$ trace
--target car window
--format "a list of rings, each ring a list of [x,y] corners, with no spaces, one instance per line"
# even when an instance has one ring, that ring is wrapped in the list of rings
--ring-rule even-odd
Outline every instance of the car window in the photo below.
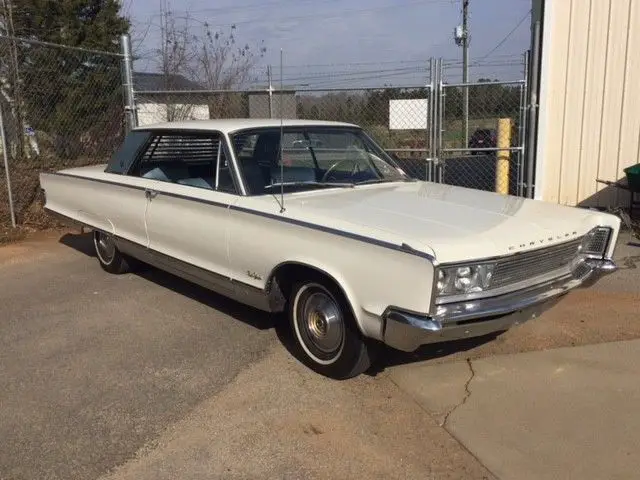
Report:
[[[223,191],[229,193],[236,193],[233,177],[222,141],[221,135],[214,133],[194,133],[156,132],[141,155],[138,165],[132,170],[131,175],[154,180],[179,184],[199,188]]]
[[[119,149],[114,153],[105,171],[109,173],[113,173],[122,174],[128,171],[131,167],[138,153],[149,139],[151,134],[150,132],[133,130],[127,134]]]
[[[257,195],[273,192],[272,188],[284,184],[293,189],[318,188],[327,185],[354,185],[361,182],[379,181],[392,181],[406,178],[393,164],[384,151],[358,129],[334,128],[308,126],[310,127],[284,127],[282,135],[279,128],[268,128],[239,132],[233,135],[232,140],[241,171],[250,194]],[[280,143],[282,136],[282,150]]]
[[[219,148],[218,151],[217,167],[216,190],[228,193],[237,193],[233,179],[233,175],[228,157],[224,148]]]

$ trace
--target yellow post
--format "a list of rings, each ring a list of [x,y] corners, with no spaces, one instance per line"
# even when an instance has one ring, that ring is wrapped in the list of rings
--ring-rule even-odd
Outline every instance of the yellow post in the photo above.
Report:
[[[511,118],[502,118],[498,120],[497,143],[497,157],[495,185],[495,191],[506,196],[509,192],[510,151],[508,150],[511,144]]]

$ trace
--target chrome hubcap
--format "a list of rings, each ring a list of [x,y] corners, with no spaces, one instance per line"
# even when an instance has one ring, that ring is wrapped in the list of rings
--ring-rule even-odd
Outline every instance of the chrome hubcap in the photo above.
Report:
[[[340,309],[332,297],[323,292],[315,292],[308,297],[304,305],[302,314],[302,318],[308,334],[308,338],[315,348],[324,353],[330,354],[338,351],[341,347],[344,337],[344,325]]]
[[[106,234],[99,232],[94,232],[94,242],[96,251],[100,258],[105,264],[109,264],[113,261],[115,254],[116,249],[115,244],[112,237]]]

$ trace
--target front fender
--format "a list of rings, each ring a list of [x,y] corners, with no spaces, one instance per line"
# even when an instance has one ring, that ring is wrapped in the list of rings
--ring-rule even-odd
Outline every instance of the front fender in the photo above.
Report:
[[[356,321],[364,336],[382,340],[383,332],[382,315],[391,306],[399,306],[407,310],[428,313],[431,305],[431,296],[434,265],[428,260],[396,251],[392,256],[386,257],[379,252],[378,256],[363,257],[360,265],[332,261],[324,256],[294,256],[280,263],[271,270],[267,282],[268,286],[280,268],[289,265],[297,265],[315,270],[330,278],[341,289],[350,305]]]

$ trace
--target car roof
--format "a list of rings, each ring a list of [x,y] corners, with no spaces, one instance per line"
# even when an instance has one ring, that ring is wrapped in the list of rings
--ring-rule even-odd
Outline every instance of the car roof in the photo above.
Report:
[[[244,129],[280,127],[281,123],[285,127],[342,127],[361,128],[357,125],[343,122],[312,120],[286,119],[255,119],[237,118],[231,119],[193,120],[158,123],[136,127],[135,130],[160,130],[164,129],[183,130],[213,130],[228,133]]]

